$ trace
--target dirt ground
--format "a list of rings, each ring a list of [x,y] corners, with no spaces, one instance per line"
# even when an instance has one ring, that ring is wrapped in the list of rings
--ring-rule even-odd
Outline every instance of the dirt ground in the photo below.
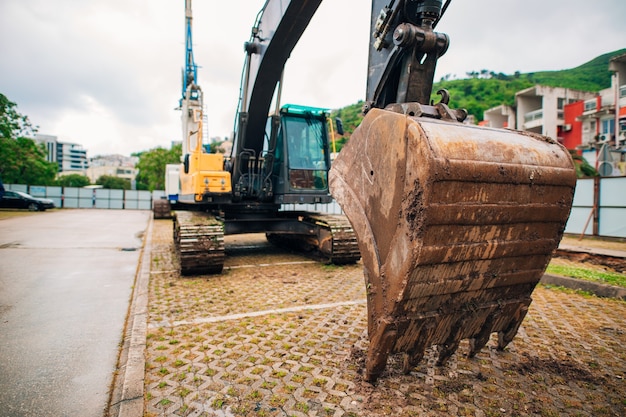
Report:
[[[626,416],[626,303],[538,287],[533,294],[533,304],[517,336],[504,352],[496,351],[495,337],[473,360],[466,357],[469,345],[465,341],[445,367],[434,366],[435,354],[432,348],[425,360],[408,375],[401,373],[401,357],[392,357],[384,374],[374,386],[363,381],[364,359],[367,346],[365,288],[361,265],[339,267],[323,265],[268,245],[262,235],[227,237],[227,268],[221,276],[179,277],[171,237],[171,220],[155,220],[153,229],[145,385],[145,416],[557,416]]]

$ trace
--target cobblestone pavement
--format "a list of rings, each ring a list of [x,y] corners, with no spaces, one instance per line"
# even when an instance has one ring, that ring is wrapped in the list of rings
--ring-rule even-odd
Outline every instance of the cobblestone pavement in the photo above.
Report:
[[[473,359],[467,359],[468,343],[464,343],[445,367],[435,367],[433,350],[408,376],[401,373],[401,358],[393,357],[375,387],[363,381],[364,359],[367,346],[365,288],[361,266],[326,266],[268,246],[263,237],[248,235],[227,238],[227,268],[221,276],[179,278],[173,252],[170,220],[156,220],[153,231],[145,387],[145,416],[566,416],[626,416],[626,302],[596,298],[540,287],[533,293],[534,302],[516,338],[503,353],[495,350],[495,338]]]

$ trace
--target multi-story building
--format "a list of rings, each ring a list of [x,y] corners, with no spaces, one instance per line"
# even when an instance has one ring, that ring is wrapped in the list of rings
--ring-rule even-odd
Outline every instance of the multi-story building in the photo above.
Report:
[[[542,134],[556,139],[561,138],[560,134],[565,124],[564,113],[564,108],[567,103],[571,103],[593,97],[594,93],[562,88],[537,85],[515,93],[515,107],[503,105],[489,109],[484,112],[484,120],[480,125],[499,128],[509,128]]]
[[[58,169],[59,173],[83,172],[89,166],[87,158],[87,151],[78,144],[58,141],[58,136],[41,134],[35,134],[35,140],[44,144],[47,151],[47,160],[58,164]]]
[[[137,174],[137,170],[135,167],[138,161],[138,157],[128,157],[121,155],[103,155],[90,159],[90,167],[85,172],[85,174],[93,184],[102,176],[113,176],[128,179],[132,184],[135,179]]]
[[[502,105],[484,111],[484,120],[481,125],[499,128],[510,128],[542,134],[558,140],[568,149],[581,151],[588,162],[600,169],[601,175],[626,175],[626,54],[613,57],[610,61],[609,69],[613,74],[610,88],[597,92],[589,92],[537,85],[515,93],[515,107]]]
[[[599,168],[602,175],[626,175],[626,54],[613,57],[609,63],[609,70],[613,72],[610,87],[599,92],[589,99],[569,104],[565,108],[566,125],[562,134],[564,145],[570,149],[582,150],[585,157],[591,164]]]
[[[484,112],[483,118],[483,122],[479,123],[482,125],[496,128],[509,128],[514,129],[516,126],[516,113],[514,108],[510,106],[505,105],[502,105],[489,109]]]
[[[565,105],[579,101],[589,99],[594,97],[594,93],[557,87],[552,87],[537,85],[527,89],[517,92],[515,98],[517,111],[516,116],[516,128],[519,130],[528,131],[544,135],[558,140],[562,140],[561,133],[565,126],[564,109]]]

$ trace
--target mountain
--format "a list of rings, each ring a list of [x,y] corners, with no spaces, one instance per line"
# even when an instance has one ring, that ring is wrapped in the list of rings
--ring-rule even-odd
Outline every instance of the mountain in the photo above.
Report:
[[[449,105],[453,108],[465,108],[469,114],[474,116],[476,121],[483,120],[483,111],[503,104],[513,106],[515,101],[515,93],[537,84],[585,91],[598,92],[611,86],[611,74],[608,70],[609,60],[614,56],[626,53],[626,48],[601,55],[590,61],[575,68],[557,71],[544,71],[529,73],[516,73],[512,75],[492,72],[485,70],[468,73],[469,78],[452,80],[442,79],[434,84],[433,92],[443,88],[449,91],[451,99]],[[357,126],[362,118],[361,109],[363,101],[335,110],[332,117],[341,117],[347,137]],[[438,95],[433,95],[433,100],[438,101]],[[338,141],[340,147],[342,139]]]

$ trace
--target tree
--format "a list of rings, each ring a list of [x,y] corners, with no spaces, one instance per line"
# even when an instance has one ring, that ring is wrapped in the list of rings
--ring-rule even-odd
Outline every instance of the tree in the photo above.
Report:
[[[103,175],[96,180],[96,185],[102,185],[104,189],[118,189],[129,190],[131,187],[130,180],[114,176]]]
[[[0,137],[15,139],[18,137],[32,136],[37,130],[37,128],[32,126],[27,116],[20,114],[17,110],[17,104],[11,101],[4,95],[0,92]]]
[[[15,139],[9,138],[0,138],[0,175],[5,183],[25,184],[34,185],[52,185],[58,170],[58,164],[46,161],[46,153],[42,145],[37,143],[30,139],[21,137]]]
[[[17,110],[17,105],[9,100],[0,92],[0,176],[5,183],[12,183],[36,185],[52,185],[58,168],[57,164],[46,161],[46,152],[43,146],[23,136],[35,132],[27,116],[21,115]]]
[[[180,163],[180,159],[182,154],[182,145],[174,145],[170,150],[159,147],[153,149],[139,154],[139,161],[137,165],[138,173],[136,178],[137,184],[137,189],[150,190],[165,190],[165,168],[167,164],[175,164]]]
[[[593,166],[591,166],[585,158],[578,154],[574,151],[570,151],[570,153],[574,162],[577,178],[585,178],[596,177],[600,175]]]
[[[61,176],[56,180],[56,185],[64,187],[83,187],[91,184],[90,180],[87,176],[80,174],[75,173]]]

